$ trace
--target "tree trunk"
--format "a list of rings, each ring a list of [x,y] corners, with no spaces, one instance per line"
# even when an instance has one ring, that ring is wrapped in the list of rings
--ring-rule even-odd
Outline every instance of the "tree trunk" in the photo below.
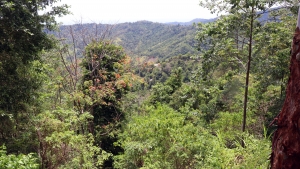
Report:
[[[247,70],[246,75],[245,90],[244,99],[243,116],[242,132],[245,132],[246,124],[247,107],[248,99],[248,94],[250,70],[252,55],[252,51],[253,35],[253,31],[254,13],[254,7],[252,7],[251,15],[250,28],[249,42],[248,57]],[[244,142],[242,142],[242,147],[244,147]]]
[[[278,127],[274,134],[272,142],[271,167],[271,169],[296,169],[300,168],[300,49],[300,33],[299,24],[298,22],[293,39],[290,63],[290,75],[286,92],[286,96],[284,104],[282,109],[278,117],[273,120],[277,122]],[[300,16],[300,13],[297,15]],[[299,16],[298,21],[299,23]]]

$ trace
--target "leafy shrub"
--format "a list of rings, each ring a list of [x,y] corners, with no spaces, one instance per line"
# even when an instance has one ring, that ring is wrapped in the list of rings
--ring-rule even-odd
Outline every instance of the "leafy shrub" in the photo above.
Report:
[[[209,142],[211,135],[205,131],[202,127],[195,126],[186,120],[184,115],[165,105],[158,104],[156,108],[152,106],[145,108],[143,115],[133,117],[132,121],[127,125],[124,132],[120,136],[121,141],[119,142],[124,149],[124,154],[115,157],[115,168],[142,168],[140,167],[149,168],[194,168],[197,164],[204,160],[207,153],[209,145]]]
[[[22,154],[17,155],[11,154],[7,155],[6,148],[4,145],[1,147],[0,148],[0,168],[7,169],[39,169],[38,159],[36,156],[36,154],[31,153],[26,155]]]

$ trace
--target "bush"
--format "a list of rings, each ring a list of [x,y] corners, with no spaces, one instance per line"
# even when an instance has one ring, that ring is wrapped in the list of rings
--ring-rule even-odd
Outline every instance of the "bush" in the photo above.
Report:
[[[5,169],[39,169],[38,159],[36,156],[36,154],[31,153],[26,155],[22,154],[17,155],[11,154],[7,155],[6,148],[4,145],[1,147],[0,148],[0,168]]]

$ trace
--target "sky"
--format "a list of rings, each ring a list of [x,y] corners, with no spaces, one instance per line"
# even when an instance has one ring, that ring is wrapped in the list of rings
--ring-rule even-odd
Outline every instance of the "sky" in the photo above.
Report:
[[[133,22],[143,20],[165,23],[166,22],[187,22],[192,20],[196,18],[201,18],[206,19],[213,18],[217,15],[212,15],[208,10],[200,7],[199,4],[199,0],[61,0],[60,4],[67,4],[71,6],[70,10],[73,14],[56,19],[64,24],[73,24],[77,23],[81,21],[84,23],[106,23],[113,24],[127,22]]]

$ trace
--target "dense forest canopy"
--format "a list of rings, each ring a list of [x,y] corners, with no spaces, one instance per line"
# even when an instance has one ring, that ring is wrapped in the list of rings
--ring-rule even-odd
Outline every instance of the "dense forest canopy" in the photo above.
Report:
[[[290,1],[231,0],[217,1],[200,0],[200,5],[214,12],[227,13],[216,18],[193,24],[169,23],[165,24],[143,21],[111,25],[93,23],[89,24],[57,25],[54,16],[68,14],[68,5],[54,6],[57,1],[27,1],[7,0],[0,3],[0,168],[120,168],[266,168],[270,166],[271,142],[272,134],[276,128],[273,119],[277,117],[284,102],[286,86],[288,80],[291,43],[296,21],[296,2]],[[50,12],[38,12],[50,7]]]

